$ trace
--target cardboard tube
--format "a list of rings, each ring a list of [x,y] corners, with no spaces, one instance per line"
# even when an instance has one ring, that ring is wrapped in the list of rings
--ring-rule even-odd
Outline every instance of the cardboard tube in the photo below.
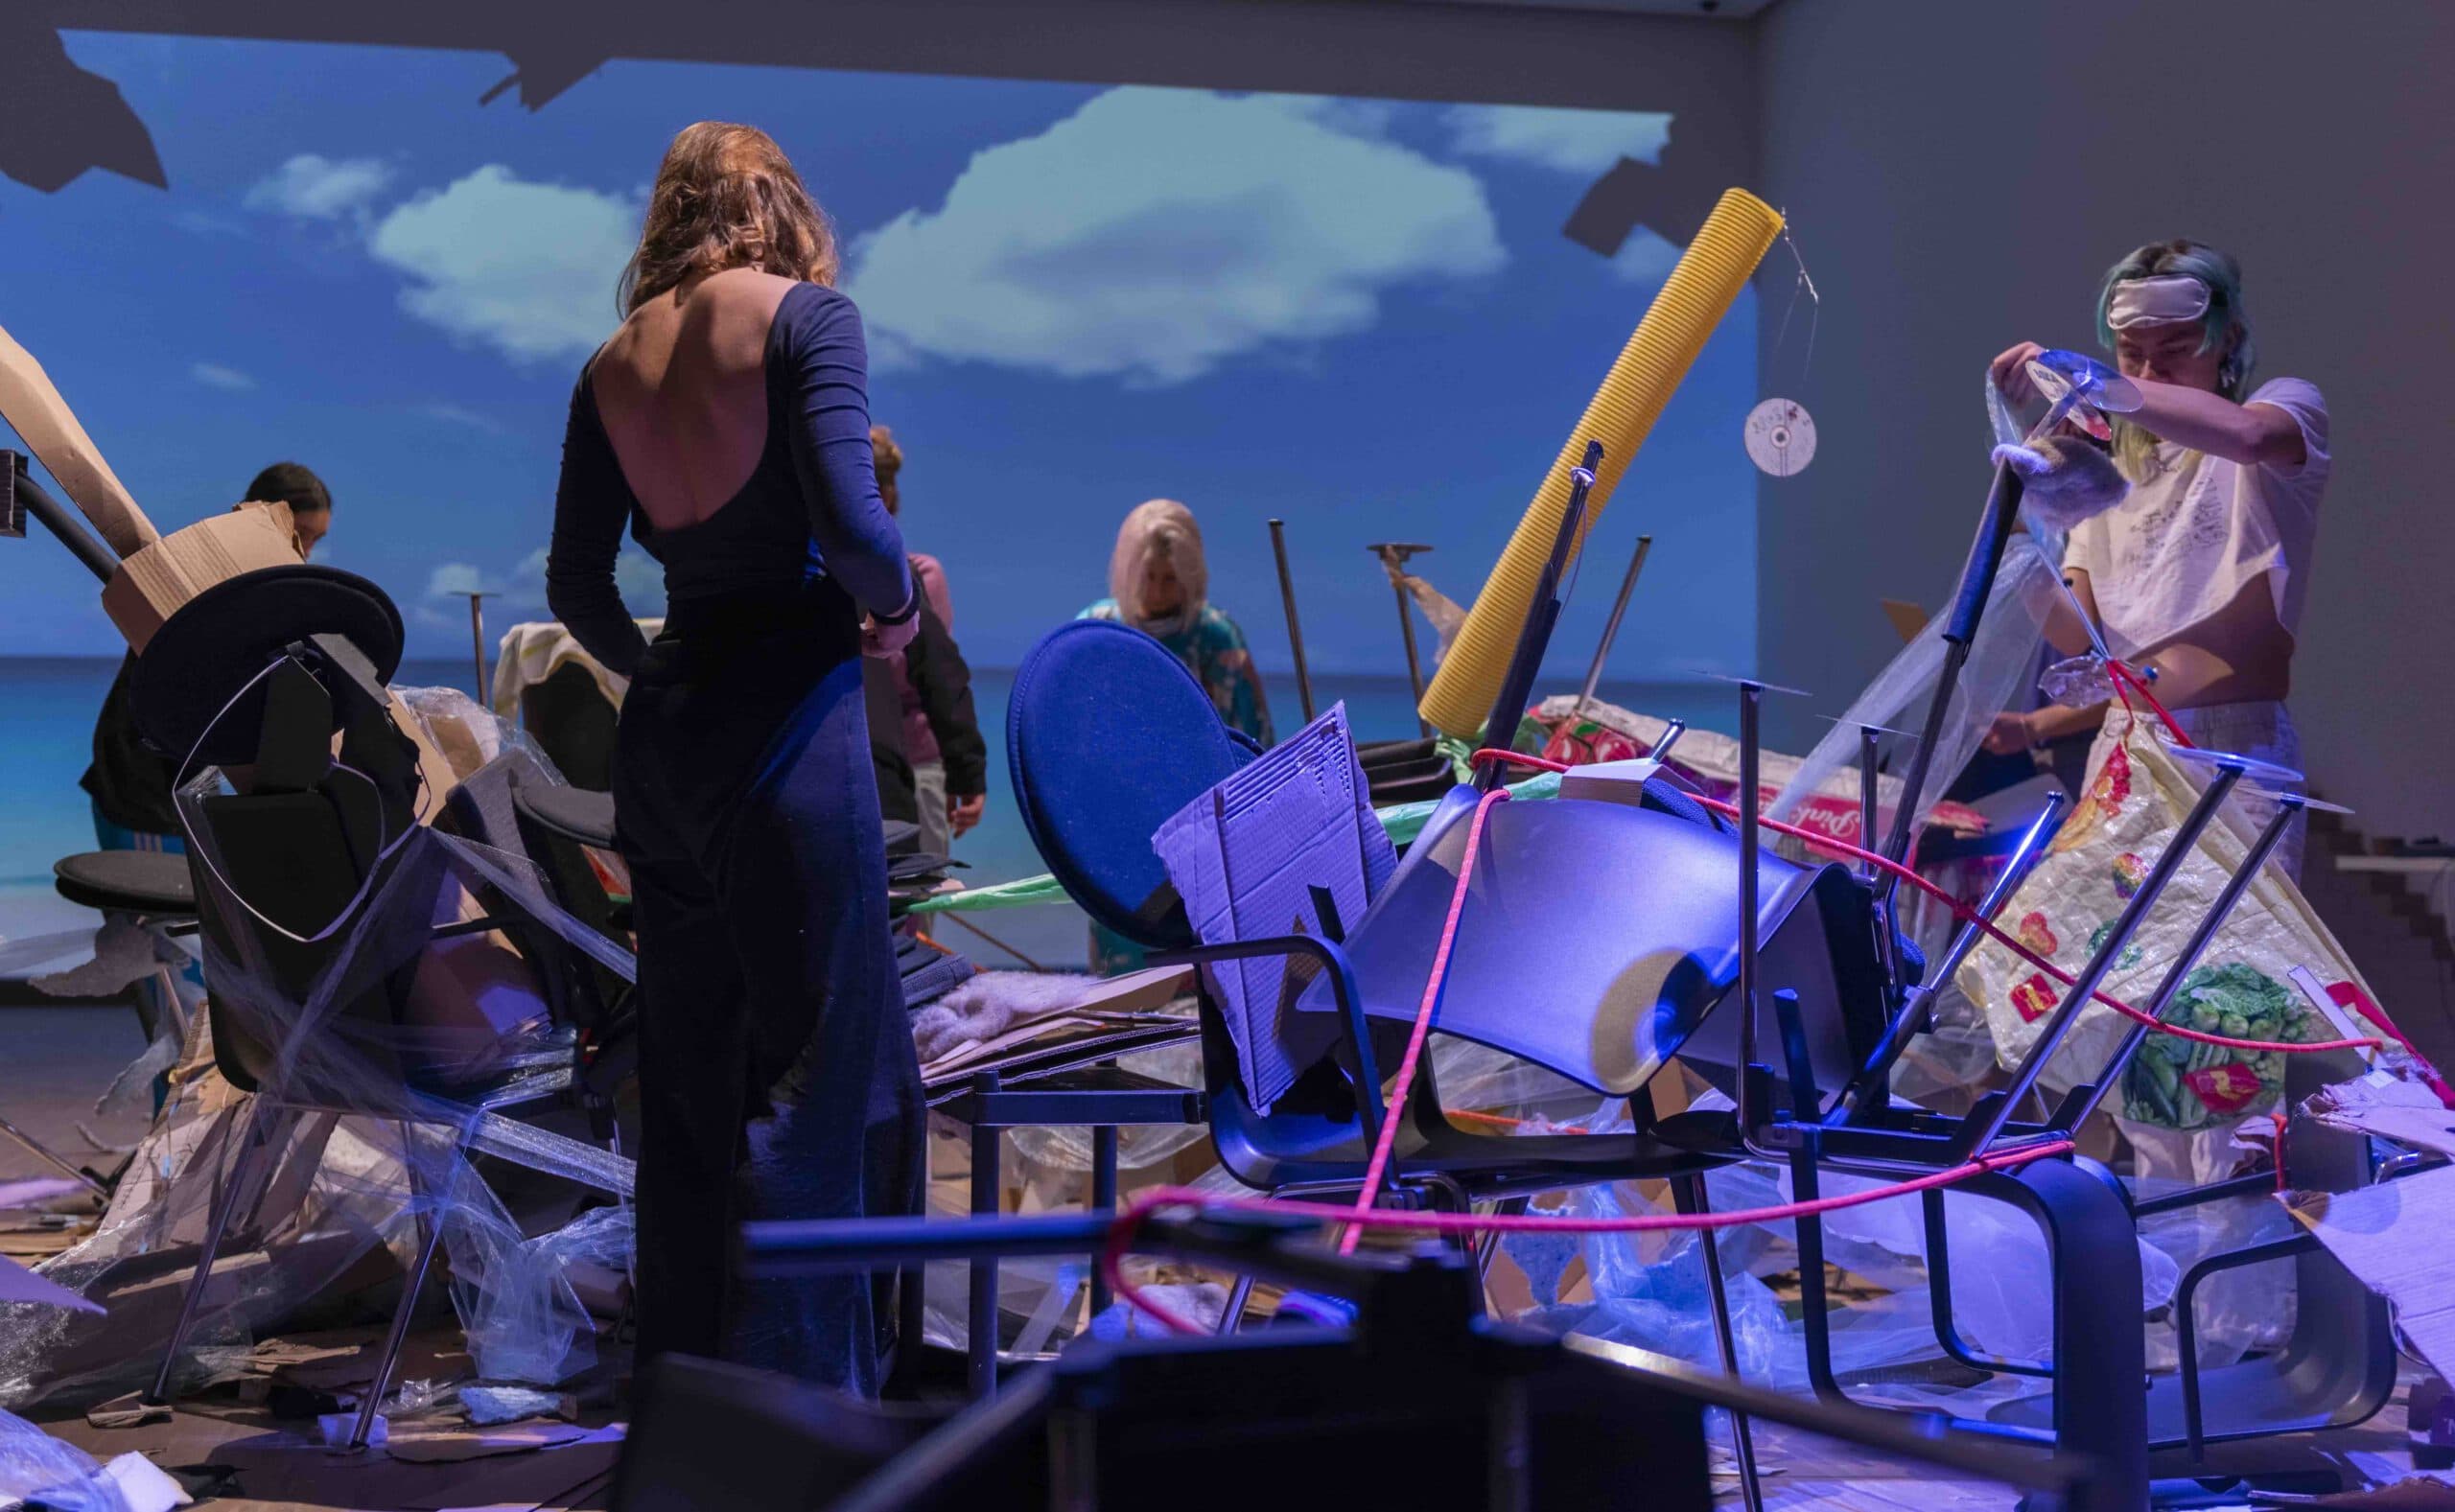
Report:
[[[106,543],[123,560],[159,538],[159,533],[127,492],[38,362],[0,327],[0,415],[14,430]]]
[[[1454,736],[1474,737],[1499,691],[1568,500],[1571,473],[1590,439],[1603,444],[1604,454],[1575,546],[1579,547],[1672,394],[1783,226],[1781,214],[1742,189],[1727,190],[1682,257],[1571,433],[1485,586],[1420,706],[1422,717]]]

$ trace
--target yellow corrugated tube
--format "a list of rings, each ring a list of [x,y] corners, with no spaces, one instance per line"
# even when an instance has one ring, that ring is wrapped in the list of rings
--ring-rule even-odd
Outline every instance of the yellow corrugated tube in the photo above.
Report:
[[[1424,719],[1452,735],[1470,739],[1491,711],[1569,498],[1570,476],[1590,438],[1603,443],[1604,460],[1589,495],[1578,547],[1672,393],[1784,225],[1780,213],[1741,188],[1725,191],[1627,342],[1567,440],[1485,586],[1419,707]]]

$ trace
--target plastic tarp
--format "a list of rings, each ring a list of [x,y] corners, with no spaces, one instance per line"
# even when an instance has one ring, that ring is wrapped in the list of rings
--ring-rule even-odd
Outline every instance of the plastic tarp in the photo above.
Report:
[[[211,814],[236,792],[222,773],[208,768],[180,789],[178,803],[197,858],[200,907],[227,926],[201,931],[211,1012],[195,1016],[171,1077],[171,1094],[92,1235],[39,1268],[105,1310],[100,1316],[19,1306],[0,1308],[0,1402],[17,1407],[54,1397],[95,1399],[149,1384],[195,1272],[218,1194],[229,1206],[227,1232],[200,1299],[174,1384],[194,1386],[233,1366],[255,1336],[320,1303],[330,1308],[405,1269],[436,1229],[480,1375],[548,1384],[588,1362],[593,1328],[561,1274],[575,1258],[619,1264],[627,1246],[627,1161],[538,1121],[568,1117],[574,1038],[549,1009],[542,954],[568,946],[627,977],[629,955],[557,908],[543,873],[525,856],[431,826],[440,795],[425,794],[414,816],[385,806],[380,852],[358,897],[316,927],[275,925],[230,878],[249,874],[218,844]],[[395,702],[394,728],[431,758],[445,745],[476,760],[520,740],[473,704],[407,693]],[[553,1177],[559,1198],[537,1212],[505,1200],[503,1175],[516,1165]],[[253,1082],[243,1091],[217,1066],[215,1034]],[[501,924],[435,938],[434,926],[482,919]],[[440,743],[430,731],[437,718],[457,724]]]

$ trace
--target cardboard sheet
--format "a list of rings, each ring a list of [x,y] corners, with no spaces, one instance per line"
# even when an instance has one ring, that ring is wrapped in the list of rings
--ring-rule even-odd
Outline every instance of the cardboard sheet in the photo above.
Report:
[[[2445,1108],[2426,1086],[2379,1071],[2325,1089],[2304,1101],[2302,1110],[2330,1128],[2373,1135],[2417,1148],[2455,1156],[2455,1113]]]
[[[288,504],[250,502],[153,540],[128,553],[102,592],[102,605],[131,649],[140,654],[170,616],[207,588],[248,571],[302,563],[295,526]]]
[[[1351,927],[1395,867],[1395,853],[1372,808],[1342,703],[1173,816],[1152,838],[1201,940],[1207,943],[1321,932],[1311,888],[1327,888],[1343,924]],[[1328,1016],[1304,1017],[1288,1011],[1317,971],[1309,959],[1268,958],[1225,964],[1211,971],[1238,1055],[1243,1084],[1258,1109],[1267,1111],[1338,1028]]]
[[[4,330],[0,328],[0,420],[4,418],[115,553],[125,559],[158,539],[158,532],[121,483],[37,361]]]
[[[2442,1377],[2455,1377],[2455,1268],[2447,1265],[2447,1235],[2455,1230],[2455,1166],[2343,1193],[2299,1193],[2287,1203],[2291,1215],[2361,1281],[2389,1301],[2408,1340]]]

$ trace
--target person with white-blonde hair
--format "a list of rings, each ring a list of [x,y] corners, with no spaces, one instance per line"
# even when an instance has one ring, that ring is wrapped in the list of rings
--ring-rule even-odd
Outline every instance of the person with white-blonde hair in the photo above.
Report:
[[[1240,627],[1208,597],[1208,576],[1201,530],[1190,509],[1177,500],[1154,498],[1131,510],[1120,529],[1109,569],[1110,595],[1088,606],[1078,617],[1114,620],[1152,635],[1185,663],[1205,689],[1226,725],[1266,747],[1274,740],[1264,690]],[[1140,968],[1144,954],[1133,942],[1094,922],[1090,927],[1090,969],[1104,975]]]
[[[1092,604],[1078,616],[1120,621],[1157,638],[1187,664],[1207,690],[1226,724],[1267,747],[1274,739],[1264,691],[1240,627],[1208,598],[1208,580],[1202,533],[1189,508],[1174,500],[1154,499],[1133,509],[1120,529],[1109,570],[1110,596]]]

